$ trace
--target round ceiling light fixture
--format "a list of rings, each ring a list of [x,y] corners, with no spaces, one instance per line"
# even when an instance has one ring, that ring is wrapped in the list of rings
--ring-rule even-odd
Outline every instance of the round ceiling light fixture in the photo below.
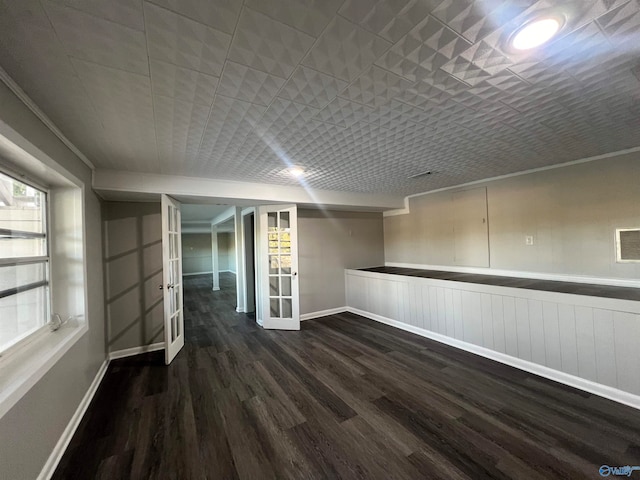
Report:
[[[303,168],[301,167],[296,166],[292,167],[287,170],[290,175],[296,178],[299,178],[303,176],[305,172]]]
[[[519,51],[533,49],[547,42],[557,34],[563,26],[564,22],[561,18],[554,16],[544,16],[546,17],[537,18],[527,23],[515,32],[511,37],[510,46],[514,49]]]

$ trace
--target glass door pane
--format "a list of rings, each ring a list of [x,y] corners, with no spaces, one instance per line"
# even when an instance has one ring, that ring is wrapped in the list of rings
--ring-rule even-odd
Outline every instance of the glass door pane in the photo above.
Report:
[[[291,281],[292,267],[291,252],[291,224],[289,211],[269,212],[267,218],[268,263],[269,279],[269,313],[271,318],[292,319]]]

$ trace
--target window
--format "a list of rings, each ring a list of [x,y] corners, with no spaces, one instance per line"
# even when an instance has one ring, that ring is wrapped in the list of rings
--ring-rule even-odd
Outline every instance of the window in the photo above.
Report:
[[[41,328],[47,323],[49,315],[49,263],[47,233],[47,212],[45,192],[6,175],[0,173],[0,353]]]

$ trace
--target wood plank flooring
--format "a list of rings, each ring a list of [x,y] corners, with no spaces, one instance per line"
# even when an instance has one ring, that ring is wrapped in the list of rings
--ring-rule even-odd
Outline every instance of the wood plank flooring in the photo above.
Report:
[[[235,294],[232,275],[224,275],[220,292],[212,292],[208,276],[188,278],[185,283],[186,346],[170,367],[163,366],[162,351],[114,361],[56,471],[54,479],[356,479],[570,479],[597,478],[600,465],[640,465],[640,411],[523,372],[351,314],[343,314],[305,322],[300,332],[263,331],[250,318],[234,311]]]

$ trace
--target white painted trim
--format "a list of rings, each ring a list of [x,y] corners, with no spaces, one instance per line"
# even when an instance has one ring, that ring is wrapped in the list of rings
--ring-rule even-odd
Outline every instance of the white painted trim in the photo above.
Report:
[[[236,275],[236,272],[231,270],[221,270],[218,272],[223,273],[230,273]]]
[[[0,69],[0,79],[36,117],[70,150],[84,163],[91,169],[95,171],[95,166],[59,129],[54,123],[37,105],[8,74],[1,66]]]
[[[245,313],[245,309],[244,309],[240,307],[236,307],[236,312],[241,313]]]
[[[113,360],[132,356],[136,355],[155,351],[164,350],[165,346],[164,342],[158,342],[158,343],[125,349],[112,352],[109,353],[109,360]]]
[[[342,313],[348,310],[348,307],[344,306],[343,307],[339,307],[318,311],[302,314],[300,316],[300,321],[310,320],[323,317],[337,314]]]
[[[96,191],[144,194],[166,194],[174,196],[216,198],[218,203],[233,205],[241,200],[243,205],[252,204],[256,205],[273,204],[292,204],[314,206],[321,205],[327,208],[348,207],[370,211],[399,208],[403,203],[403,197],[399,195],[377,194],[316,189],[309,189],[299,186],[289,186],[260,183],[255,183],[209,178],[203,178],[125,171],[96,169],[93,175],[93,186]]]
[[[44,329],[42,334],[33,336],[35,337],[20,348],[12,352],[10,356],[0,357],[0,419],[66,354],[71,347],[76,344],[88,330],[88,324],[84,320],[79,327],[64,327],[55,332],[51,332]]]
[[[474,354],[514,367],[577,389],[609,399],[640,410],[640,396],[556,370],[492,350],[449,337],[424,329],[393,320],[382,316],[351,307],[347,307],[346,311],[356,314],[375,321],[395,327]]]
[[[203,271],[203,272],[185,273],[183,271],[183,277],[201,275],[207,274],[211,274],[214,272],[210,271]]]
[[[213,286],[212,291],[220,291],[220,287],[214,287]]]
[[[234,218],[236,209],[237,208],[232,206],[227,209],[215,217],[211,221],[211,227],[216,226],[232,218]],[[229,233],[227,232],[217,232],[220,233]]]
[[[81,401],[51,453],[39,475],[36,480],[49,480],[53,475],[72,438],[98,389],[110,363],[109,359],[105,359],[101,365],[89,388]]]
[[[451,266],[420,264],[393,262],[385,262],[385,266],[392,267],[433,270],[446,271],[460,273],[467,273],[513,277],[569,282],[626,287],[635,288],[640,288],[640,280],[608,278],[566,274],[558,274],[539,272],[533,272],[493,269],[489,267],[471,267]]]
[[[383,216],[390,216],[401,215],[410,213],[409,199],[451,190],[460,189],[471,186],[524,175],[576,165],[632,153],[640,152],[640,146],[609,153],[584,158],[562,163],[522,171],[469,182],[462,184],[441,188],[425,192],[410,195],[404,198],[404,207],[399,209],[383,211]]]
[[[294,321],[291,319],[269,319],[268,325],[269,324],[268,328],[264,327],[264,322],[260,325],[265,329],[284,330],[300,330],[300,325],[299,321]]]

